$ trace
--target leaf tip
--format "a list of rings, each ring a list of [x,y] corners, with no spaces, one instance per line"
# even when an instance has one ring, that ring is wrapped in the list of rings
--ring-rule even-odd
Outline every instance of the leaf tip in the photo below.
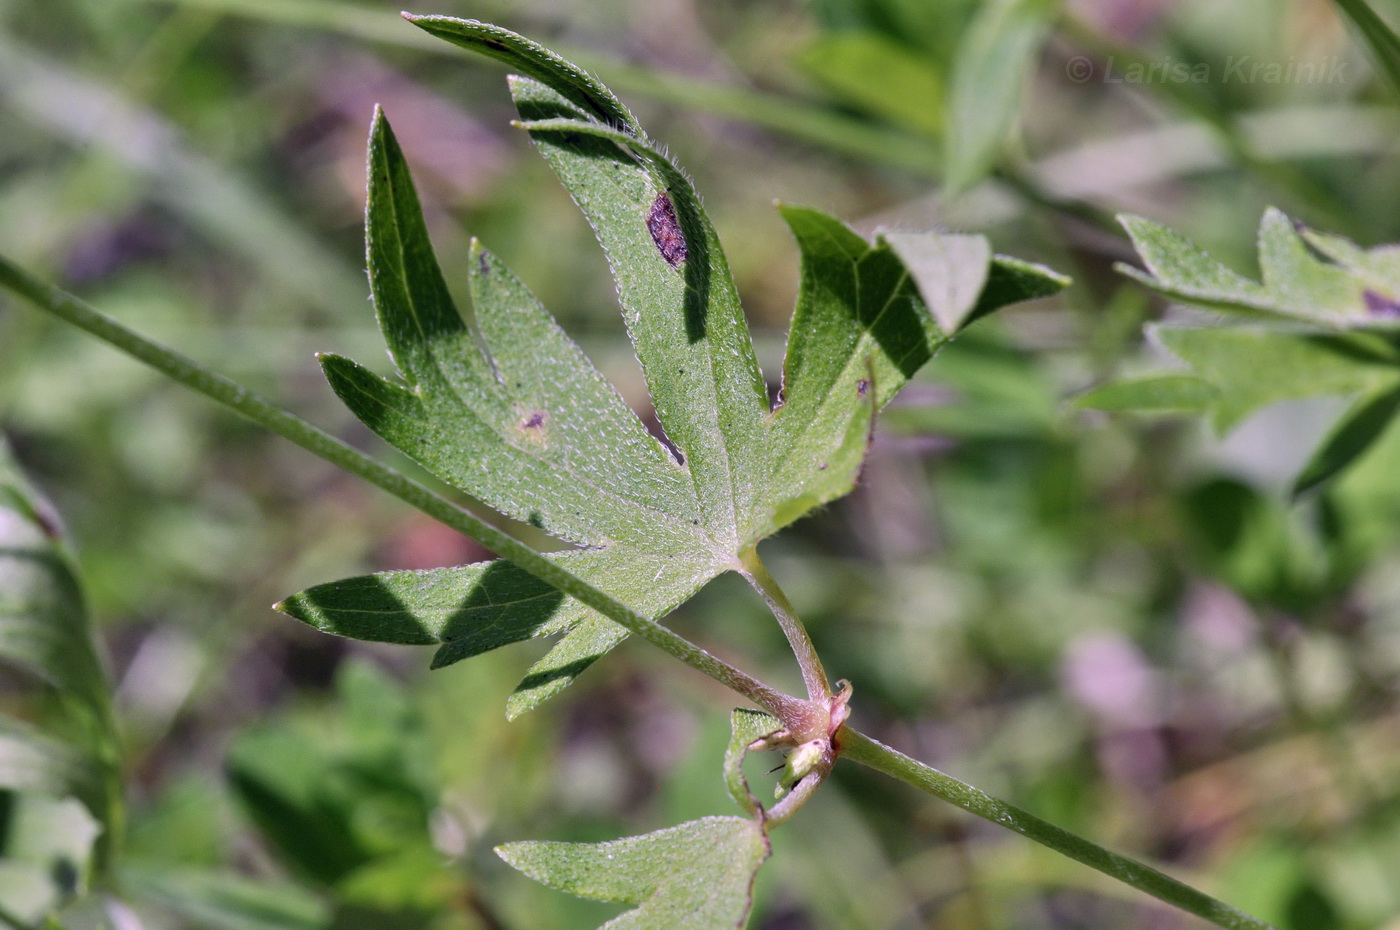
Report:
[[[553,696],[553,692],[547,691],[542,694],[535,691],[522,691],[519,688],[508,697],[506,702],[505,717],[508,722],[513,722],[533,710],[550,697]]]
[[[518,854],[524,846],[529,844],[526,842],[514,842],[503,844],[493,847],[493,852],[503,861],[514,868],[524,871],[521,867],[518,860]]]
[[[316,352],[315,359],[322,371],[328,374],[345,368],[347,363],[353,364],[350,359],[333,352]]]
[[[1137,242],[1142,235],[1156,225],[1153,221],[1139,215],[1130,213],[1120,213],[1115,216],[1116,220],[1134,242]]]
[[[1293,220],[1282,210],[1276,206],[1268,205],[1261,216],[1261,226],[1268,224],[1276,224],[1283,223],[1291,227],[1295,226]]]
[[[1150,274],[1139,267],[1125,262],[1115,262],[1112,267],[1115,272],[1135,280],[1149,287],[1156,285],[1156,279]]]

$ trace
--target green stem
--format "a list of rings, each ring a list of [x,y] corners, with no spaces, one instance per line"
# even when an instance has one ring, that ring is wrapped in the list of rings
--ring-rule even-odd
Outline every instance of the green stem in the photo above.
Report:
[[[787,720],[804,713],[807,703],[775,690],[730,665],[570,573],[535,550],[395,470],[380,463],[227,378],[214,374],[194,361],[131,330],[72,295],[38,280],[0,255],[0,284],[32,302],[35,306],[99,338],[184,385],[224,405],[347,472],[359,476],[455,530],[478,541],[504,559],[571,596],[691,666]]]
[[[976,815],[1013,831],[1182,910],[1192,913],[1228,930],[1276,930],[1271,925],[1231,907],[1142,863],[1110,851],[1084,838],[1069,832],[907,756],[845,725],[836,733],[840,755],[906,782]]]
[[[768,572],[754,547],[742,556],[743,569],[742,573],[769,606],[784,633],[801,669],[809,700],[815,702],[828,703],[832,696],[829,681],[819,656],[795,609],[781,588]]]

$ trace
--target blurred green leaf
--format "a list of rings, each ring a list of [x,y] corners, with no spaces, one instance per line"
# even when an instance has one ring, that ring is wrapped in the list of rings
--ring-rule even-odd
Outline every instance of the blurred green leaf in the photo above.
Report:
[[[210,930],[324,930],[331,925],[332,909],[321,897],[293,884],[266,878],[253,879],[228,873],[193,870],[168,863],[158,865],[147,863],[122,869],[123,887],[135,898],[169,911],[196,926]]]
[[[1073,402],[1077,407],[1110,411],[1204,413],[1218,396],[1218,389],[1204,379],[1188,375],[1158,375],[1114,381],[1088,391],[1076,397]]]
[[[840,31],[822,36],[805,47],[795,62],[812,78],[840,100],[865,112],[925,136],[936,137],[941,134],[944,122],[944,82],[942,73],[927,54],[874,32]]]
[[[755,874],[769,853],[768,839],[755,821],[736,817],[710,817],[648,834],[595,844],[530,841],[507,844],[497,849],[504,861],[550,887],[582,897],[625,904],[635,908],[604,925],[610,930],[731,930],[744,927],[751,905],[751,892]]]
[[[1193,554],[1203,568],[1248,599],[1289,610],[1307,610],[1326,592],[1327,570],[1325,555],[1313,539],[1306,537],[1282,505],[1243,482],[1227,478],[1214,478],[1195,485],[1182,498],[1182,508],[1191,536]]]
[[[1373,56],[1390,81],[1394,92],[1400,94],[1400,37],[1375,11],[1365,0],[1335,0],[1335,4],[1350,18],[1369,46]]]
[[[449,913],[464,895],[466,879],[461,868],[433,849],[422,847],[376,858],[345,877],[336,887],[342,913],[337,926],[346,926],[345,911],[355,911],[358,922],[365,926],[374,926],[394,915],[404,927],[416,918],[427,926],[434,916]]]
[[[1041,360],[1033,354],[1013,345],[1005,336],[989,328],[962,334],[941,352],[933,368],[934,383],[921,385],[923,390],[910,392],[888,407],[882,415],[881,428],[899,435],[936,436],[970,441],[1012,438],[1049,438],[1057,429],[1062,418],[1056,398],[1058,390]]]
[[[0,824],[3,828],[3,848],[0,852],[0,924],[11,925],[6,917],[18,918],[25,929],[55,918],[64,908],[76,904],[90,887],[93,849],[105,829],[75,797],[57,798],[52,792],[63,787],[57,782],[28,793],[0,793]]]
[[[692,74],[676,74],[661,69],[630,64],[583,47],[569,51],[574,60],[607,77],[613,85],[630,93],[693,110],[745,122],[863,160],[891,165],[918,176],[935,177],[936,159],[925,142],[902,131],[876,126],[789,94],[765,93],[743,85],[702,81]],[[264,21],[343,34],[362,41],[449,55],[452,51],[426,33],[403,29],[402,19],[392,11],[329,0],[121,0],[125,3],[156,5],[173,2],[187,8],[219,11]],[[468,40],[453,43],[471,47]]]
[[[0,786],[22,794],[17,802],[24,805],[23,792],[39,793],[55,801],[69,796],[82,802],[98,827],[86,842],[96,842],[91,863],[86,850],[77,860],[72,892],[84,886],[90,866],[101,876],[110,864],[122,827],[122,781],[118,744],[106,680],[76,574],[53,508],[22,476],[5,440],[0,436],[0,659],[46,685],[56,711],[45,730],[0,716]],[[15,836],[0,837],[0,855],[12,855]]]
[[[421,723],[395,684],[366,663],[344,665],[335,682],[343,712],[341,717],[314,721],[283,720],[243,733],[230,751],[226,765],[236,796],[270,844],[295,873],[327,887],[334,887],[381,858],[433,850],[427,822],[434,802],[426,771],[426,750]]]
[[[0,35],[0,101],[78,148],[97,147],[147,185],[149,196],[186,219],[192,226],[235,253],[240,254],[280,290],[337,315],[362,300],[362,284],[351,266],[314,236],[261,189],[190,146],[177,128],[158,113],[122,96],[116,88],[93,80]]]
[[[1398,407],[1387,399],[1400,385],[1400,347],[1393,335],[1400,312],[1400,249],[1388,245],[1366,250],[1343,238],[1296,227],[1282,212],[1270,208],[1260,221],[1258,249],[1262,280],[1257,283],[1222,266],[1173,230],[1138,217],[1121,218],[1149,272],[1119,266],[1119,270],[1153,289],[1190,305],[1245,314],[1256,326],[1224,325],[1209,327],[1160,327],[1154,330],[1161,343],[1191,366],[1193,375],[1166,375],[1108,383],[1077,399],[1081,407],[1210,413],[1216,429],[1226,432],[1259,409],[1279,401],[1319,396],[1362,396],[1315,453],[1294,484],[1295,495],[1330,480],[1360,456],[1385,429]]]
[[[1391,245],[1365,251],[1342,237],[1316,233],[1297,226],[1279,210],[1270,207],[1261,220],[1258,245],[1262,282],[1255,282],[1224,267],[1178,233],[1142,217],[1119,217],[1147,268],[1147,273],[1120,264],[1117,269],[1148,287],[1186,303],[1208,308],[1305,321],[1332,328],[1394,328],[1400,316],[1400,251]]]
[[[946,187],[953,193],[964,191],[982,179],[995,164],[1019,109],[1024,89],[1056,11],[1056,5],[1046,0],[995,0],[980,7],[958,47],[950,80],[946,144]]]
[[[1257,409],[1283,400],[1384,390],[1400,383],[1400,361],[1386,344],[1364,338],[1300,333],[1253,327],[1159,327],[1153,331],[1165,346],[1185,361],[1216,389],[1212,420],[1219,431],[1228,431]]]
[[[1337,422],[1323,443],[1315,452],[1294,482],[1293,495],[1300,495],[1325,482],[1350,465],[1370,448],[1391,423],[1400,407],[1400,391],[1393,391],[1377,396],[1363,397]]]
[[[44,792],[57,797],[72,796],[82,799],[85,804],[100,809],[105,788],[102,768],[97,760],[69,742],[48,735],[38,729],[7,717],[0,717],[0,787],[23,792]]]

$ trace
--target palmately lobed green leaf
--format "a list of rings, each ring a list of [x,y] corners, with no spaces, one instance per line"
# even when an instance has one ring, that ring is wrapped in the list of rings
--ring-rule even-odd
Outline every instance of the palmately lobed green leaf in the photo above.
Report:
[[[1391,246],[1367,251],[1340,237],[1316,233],[1299,226],[1278,210],[1270,207],[1260,221],[1258,245],[1262,282],[1253,281],[1221,265],[1179,233],[1149,220],[1132,216],[1119,217],[1147,268],[1147,273],[1120,264],[1119,270],[1151,288],[1180,301],[1209,308],[1288,318],[1331,328],[1393,328],[1400,323],[1400,252]]]
[[[806,208],[783,208],[803,251],[803,288],[794,317],[781,406],[773,410],[722,247],[691,185],[605,87],[546,49],[495,26],[443,17],[409,17],[429,32],[508,63],[528,76],[509,79],[521,123],[587,217],[611,263],[622,310],[670,451],[651,433],[528,290],[498,259],[474,243],[468,269],[474,326],[456,310],[433,252],[407,163],[382,112],[371,131],[366,236],[370,280],[378,319],[403,384],[336,355],[322,356],[322,368],[338,396],[378,435],[454,487],[583,549],[549,556],[578,579],[654,620],[673,609],[776,530],[854,487],[877,412],[959,327],[1003,304],[1051,293],[1067,282],[1040,267],[994,257],[982,238],[894,233],[871,244],[832,218]],[[277,606],[326,632],[364,639],[438,646],[435,668],[529,637],[563,633],[563,638],[528,673],[507,704],[512,717],[556,693],[626,636],[624,629],[510,565],[491,563],[425,573],[382,573],[311,588]]]
[[[506,844],[496,850],[506,862],[549,887],[582,897],[630,905],[635,908],[606,923],[600,930],[733,930],[745,926],[751,906],[752,884],[757,871],[770,852],[767,837],[754,820],[736,817],[710,817],[647,834],[601,843],[521,842]]]
[[[1149,287],[1186,304],[1244,315],[1243,325],[1227,318],[1214,326],[1162,326],[1151,330],[1159,342],[1191,367],[1189,373],[1174,372],[1112,381],[1078,397],[1076,405],[1111,410],[1162,411],[1209,413],[1218,431],[1227,431],[1258,410],[1277,402],[1317,396],[1353,397],[1355,401],[1295,480],[1295,495],[1324,483],[1362,455],[1384,430],[1397,410],[1393,397],[1400,386],[1400,352],[1393,335],[1400,318],[1400,248],[1391,245],[1366,250],[1341,237],[1303,228],[1272,207],[1261,219],[1258,241],[1261,282],[1252,281],[1221,265],[1180,234],[1141,217],[1121,217],[1148,272],[1120,266],[1119,270]]]

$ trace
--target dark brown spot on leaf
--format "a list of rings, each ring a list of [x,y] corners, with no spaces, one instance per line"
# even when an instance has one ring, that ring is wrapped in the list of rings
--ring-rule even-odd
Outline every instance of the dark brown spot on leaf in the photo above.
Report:
[[[545,412],[541,411],[534,411],[529,414],[522,423],[522,428],[527,429],[538,429],[542,428],[545,422],[546,416]]]
[[[485,276],[489,275],[490,271],[490,267],[488,259],[488,253],[483,249],[478,256],[478,268],[480,275]]]
[[[646,220],[647,227],[660,254],[673,268],[686,259],[688,252],[684,235],[680,227],[674,207],[668,193],[663,190],[656,197],[651,207]]]
[[[1374,316],[1391,318],[1400,316],[1400,301],[1372,289],[1368,289],[1363,292],[1363,298],[1367,311]]]
[[[870,382],[868,379],[859,379],[856,384],[859,398],[864,398],[869,390]]]

